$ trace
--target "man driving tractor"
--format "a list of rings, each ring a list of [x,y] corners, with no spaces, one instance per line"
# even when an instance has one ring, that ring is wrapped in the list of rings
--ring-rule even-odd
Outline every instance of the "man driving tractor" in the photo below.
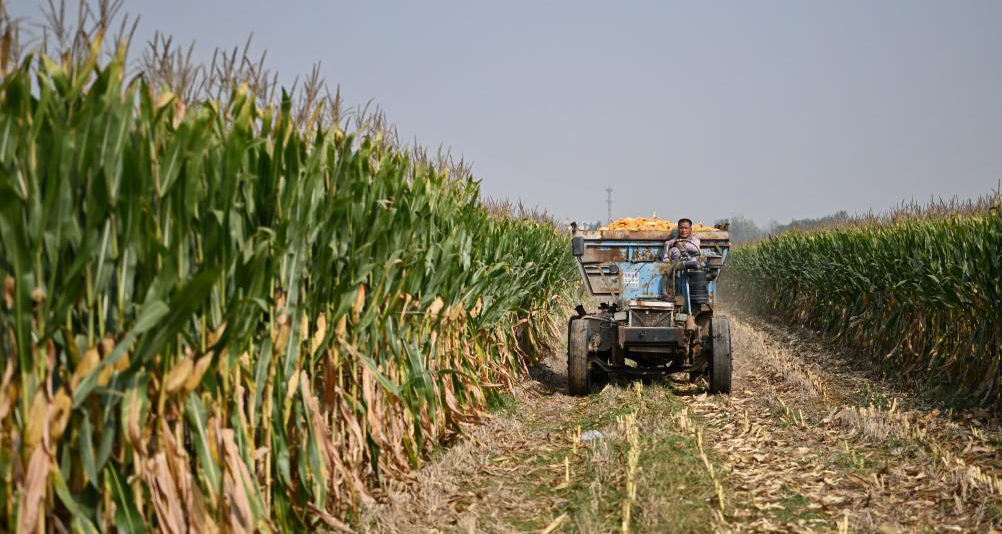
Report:
[[[678,220],[677,229],[677,237],[673,239],[666,241],[665,246],[666,254],[669,260],[673,261],[679,261],[686,255],[691,258],[698,257],[700,253],[700,240],[692,235],[692,221],[687,218],[682,218]]]

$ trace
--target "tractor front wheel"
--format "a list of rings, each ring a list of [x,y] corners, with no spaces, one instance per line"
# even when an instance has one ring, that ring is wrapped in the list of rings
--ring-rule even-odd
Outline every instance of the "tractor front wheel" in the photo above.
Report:
[[[588,356],[588,346],[589,328],[588,321],[581,319],[572,319],[568,328],[568,390],[571,395],[586,395],[590,392],[591,386],[590,366]]]
[[[712,360],[710,368],[710,393],[731,393],[732,368],[732,359],[730,329],[728,320],[724,318],[713,317],[711,325],[712,345]]]

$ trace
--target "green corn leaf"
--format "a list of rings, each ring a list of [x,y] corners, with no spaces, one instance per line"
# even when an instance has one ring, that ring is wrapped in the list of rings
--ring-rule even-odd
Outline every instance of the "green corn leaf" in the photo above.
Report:
[[[89,483],[96,485],[99,483],[98,476],[98,470],[96,466],[93,444],[93,430],[88,412],[83,410],[81,421],[80,432],[78,436],[79,446],[84,472],[87,476]]]
[[[104,469],[104,491],[109,494],[116,507],[114,518],[114,524],[119,531],[131,534],[140,534],[146,531],[145,522],[136,509],[131,488],[125,483],[123,478],[114,466],[110,465]]]
[[[199,464],[201,468],[200,474],[204,477],[210,499],[215,503],[221,487],[221,472],[211,453],[211,446],[208,439],[206,412],[201,400],[193,393],[189,393],[185,409],[185,415],[193,431],[192,440],[194,444]]]
[[[50,470],[50,478],[52,481],[55,492],[64,506],[68,509],[71,514],[71,525],[74,531],[81,532],[87,534],[99,534],[98,530],[88,517],[87,513],[75,500],[66,484],[61,471],[57,469]]]

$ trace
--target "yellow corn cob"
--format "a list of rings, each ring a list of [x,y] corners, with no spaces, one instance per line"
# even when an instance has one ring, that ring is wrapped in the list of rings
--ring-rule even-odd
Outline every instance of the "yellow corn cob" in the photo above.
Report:
[[[652,231],[672,231],[676,226],[675,222],[654,217],[628,217],[616,220],[606,226],[604,226],[599,230],[629,230]],[[700,224],[693,224],[692,231],[714,231],[713,227]]]

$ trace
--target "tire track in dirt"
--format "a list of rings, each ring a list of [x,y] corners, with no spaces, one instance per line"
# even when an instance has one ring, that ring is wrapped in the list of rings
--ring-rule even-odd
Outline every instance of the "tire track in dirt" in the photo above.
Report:
[[[731,396],[707,396],[703,384],[665,385],[616,382],[586,398],[566,396],[564,346],[554,347],[551,355],[514,394],[511,406],[475,428],[406,480],[388,482],[376,507],[366,510],[357,526],[365,532],[618,532],[625,460],[621,415],[635,413],[642,444],[639,491],[630,532],[998,532],[1002,521],[1002,458],[998,426],[939,412],[932,404],[894,384],[875,380],[846,354],[836,354],[806,332],[731,313],[735,376]],[[590,443],[581,442],[580,432],[595,429],[606,437]]]
[[[568,397],[562,373],[552,372],[561,363],[553,357],[547,363],[553,367],[537,369],[536,379],[515,392],[513,411],[502,411],[418,472],[412,480],[392,483],[385,493],[383,502],[363,514],[362,531],[402,533],[417,532],[565,532],[600,533],[619,531],[624,521],[630,525],[629,532],[663,532],[668,524],[674,532],[701,533],[718,521],[719,512],[709,504],[718,490],[685,407],[666,385],[631,382],[609,384],[588,397]]]
[[[737,532],[997,532],[1002,521],[999,478],[1002,467],[998,429],[989,432],[978,423],[954,421],[891,385],[874,381],[848,363],[845,355],[839,356],[805,336],[749,317],[731,315],[735,374],[733,395],[683,397],[706,427],[706,435],[726,471],[733,507],[725,512],[728,522],[723,529]]]
[[[409,533],[414,532],[472,532],[595,533],[618,532],[626,522],[630,532],[672,532],[700,534],[719,522],[718,495],[722,491],[713,475],[702,443],[697,440],[696,423],[668,385],[625,381],[607,384],[584,398],[566,395],[566,354],[562,339],[541,364],[531,369],[531,378],[514,391],[509,404],[406,480],[388,481],[380,495],[380,503],[365,510],[356,525],[363,532]]]

